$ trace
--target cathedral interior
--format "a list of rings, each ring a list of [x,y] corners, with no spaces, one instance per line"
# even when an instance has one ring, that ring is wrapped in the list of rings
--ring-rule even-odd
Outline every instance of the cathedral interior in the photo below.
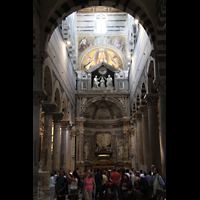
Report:
[[[80,174],[86,169],[95,169],[130,168],[142,169],[148,172],[153,164],[159,168],[162,174],[166,179],[166,55],[166,0],[141,1],[137,0],[119,1],[92,1],[50,0],[33,0],[33,7],[33,192],[37,193],[39,183],[48,189],[49,174],[53,171],[59,172],[61,168],[65,170],[69,169],[72,171],[78,167]]]

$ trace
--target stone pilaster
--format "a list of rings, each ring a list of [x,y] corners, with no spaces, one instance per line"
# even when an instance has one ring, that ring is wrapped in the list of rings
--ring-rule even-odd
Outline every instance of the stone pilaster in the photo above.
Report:
[[[137,122],[136,118],[132,118],[134,130],[133,133],[134,141],[133,146],[134,144],[133,160],[135,160],[132,162],[136,164],[131,167],[138,169],[139,169],[138,160],[138,153],[137,155],[138,149],[138,144],[137,140],[138,142],[137,137]]]
[[[143,145],[143,153],[144,161],[144,165],[147,165],[147,171],[150,171],[151,170],[150,166],[151,168],[150,152],[149,141],[149,134],[148,125],[148,121],[147,106],[141,105],[140,107],[139,105],[139,110],[141,110],[142,118],[142,129]]]
[[[81,117],[80,118],[76,118],[76,126],[75,124],[76,130],[76,139],[77,143],[76,150],[77,154],[76,152],[76,166],[80,168],[82,171],[84,164],[84,136],[83,138],[84,134],[84,123],[86,120],[85,118]]]
[[[44,91],[42,92],[33,92],[33,193],[37,193],[38,177],[38,171],[39,153],[39,144],[40,126],[40,110],[41,102],[44,97],[46,93]]]
[[[147,103],[148,113],[148,118],[149,136],[150,155],[151,159],[151,165],[154,165],[160,169],[161,165],[160,150],[159,132],[158,123],[157,104],[158,106],[158,95],[156,94],[146,94],[144,98],[145,99]]]
[[[141,169],[141,165],[144,165],[143,152],[143,144],[142,129],[142,118],[141,111],[138,110],[135,114],[135,117],[137,121],[137,140],[138,146],[137,150],[139,151],[137,151],[138,157],[138,161],[139,169]]]
[[[111,146],[113,154],[112,153],[113,160],[117,160],[117,153],[116,152],[117,148],[116,133],[115,131],[111,131]]]
[[[166,178],[166,78],[158,78],[160,79],[156,79],[154,83],[158,90],[159,96],[159,102],[160,120],[160,124],[161,142],[161,155],[162,167],[163,177]]]
[[[61,139],[61,121],[63,117],[64,113],[60,112],[62,113],[53,113],[54,127],[53,145],[53,152],[52,167],[52,171],[60,171],[60,155]]]

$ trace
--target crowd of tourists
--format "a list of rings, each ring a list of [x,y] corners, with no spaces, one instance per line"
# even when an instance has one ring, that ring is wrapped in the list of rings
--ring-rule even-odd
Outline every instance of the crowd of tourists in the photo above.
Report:
[[[138,171],[133,168],[131,170],[127,169],[120,169],[116,171],[116,169],[106,170],[102,170],[98,169],[94,171],[92,170],[85,170],[82,175],[78,173],[78,168],[71,174],[69,169],[66,173],[60,169],[59,176],[57,176],[56,171],[52,173],[49,182],[49,186],[51,191],[50,200],[54,200],[55,196],[57,200],[63,200],[67,199],[74,200],[79,200],[79,193],[82,193],[82,200],[96,200],[98,196],[100,197],[104,197],[109,194],[112,195],[114,200],[120,200],[124,197],[128,197],[130,195],[132,188],[134,188],[142,193],[147,197],[153,197],[156,193],[156,189],[166,189],[166,182],[163,177],[159,173],[159,169],[152,165],[152,170],[148,174],[142,170]]]

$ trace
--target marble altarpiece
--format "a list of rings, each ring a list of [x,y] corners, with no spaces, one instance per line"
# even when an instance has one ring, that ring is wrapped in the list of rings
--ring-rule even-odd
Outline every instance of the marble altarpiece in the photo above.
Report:
[[[130,119],[129,97],[128,78],[128,71],[123,69],[123,64],[119,67],[115,67],[106,62],[102,61],[100,62],[96,62],[95,65],[87,69],[77,71],[77,88],[76,101],[77,99],[76,121],[75,125],[76,129],[75,133],[76,137],[76,167],[79,167],[79,171],[86,169],[96,168],[96,167],[109,169],[114,167],[118,168],[123,167],[131,168],[131,133],[131,129],[129,125]],[[97,55],[96,59],[101,59]]]

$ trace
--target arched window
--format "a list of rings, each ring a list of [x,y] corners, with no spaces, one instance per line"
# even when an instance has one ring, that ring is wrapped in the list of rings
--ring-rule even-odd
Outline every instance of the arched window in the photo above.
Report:
[[[107,31],[106,25],[107,15],[103,13],[99,13],[95,15],[96,25],[96,32],[99,33],[106,33]]]

